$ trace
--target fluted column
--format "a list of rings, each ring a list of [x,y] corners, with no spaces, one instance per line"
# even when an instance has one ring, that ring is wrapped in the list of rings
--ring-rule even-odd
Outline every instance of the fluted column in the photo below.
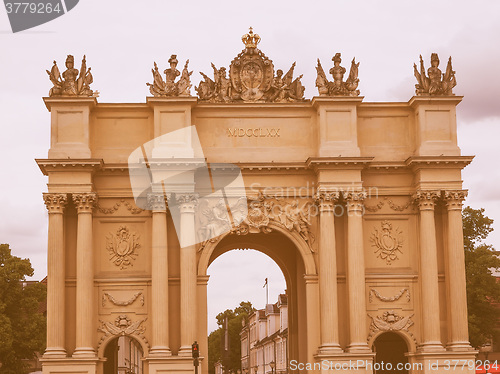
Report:
[[[350,320],[349,326],[350,336],[350,343],[348,347],[348,352],[371,352],[366,341],[367,337],[366,312],[365,279],[365,267],[363,241],[363,216],[364,210],[363,201],[366,196],[365,192],[360,191],[358,192],[348,192],[343,194],[347,204],[347,222],[348,226],[347,239],[347,283],[348,287]]]
[[[334,216],[335,203],[339,200],[339,192],[326,192],[320,191],[316,196],[316,202],[319,208],[320,216],[319,264],[320,313],[321,345],[319,349],[319,354],[337,353],[342,352],[339,342],[338,305],[337,274],[336,251]]]
[[[66,357],[64,334],[65,328],[65,269],[64,236],[64,209],[67,203],[67,194],[56,194],[44,193],[43,198],[49,215],[48,230],[48,251],[47,292],[47,343],[44,357]]]
[[[93,335],[96,327],[93,325],[94,309],[94,283],[93,262],[92,211],[98,196],[94,193],[84,193],[82,194],[73,194],[72,198],[78,213],[77,238],[77,266],[76,289],[76,347],[73,357],[95,357],[95,351],[93,345]]]
[[[420,276],[421,298],[421,320],[423,328],[422,335],[422,343],[420,347],[421,351],[430,351],[443,350],[440,335],[440,318],[439,295],[436,233],[434,211],[436,201],[439,197],[439,192],[433,191],[419,191],[413,196],[418,205],[420,212]]]
[[[195,245],[186,245],[194,242],[195,234],[195,210],[197,203],[197,194],[184,194],[176,196],[180,214],[180,237],[181,249],[180,258],[181,272],[180,276],[181,308],[181,346],[179,351],[179,355],[184,356],[191,356],[191,344],[196,340],[196,326],[197,322],[196,293],[197,280],[196,261],[196,252]]]
[[[449,283],[449,300],[451,324],[450,339],[448,348],[452,350],[469,350],[471,347],[468,338],[467,302],[466,289],[465,261],[463,235],[462,212],[462,204],[467,195],[467,191],[458,190],[460,191],[445,191],[444,197],[446,202],[448,217],[447,266],[446,273],[446,277]]]
[[[169,317],[168,308],[168,259],[167,236],[167,204],[165,200],[165,195],[161,194],[149,194],[147,198],[149,207],[152,211],[152,282],[151,286],[152,292],[152,346],[150,354],[157,356],[170,356],[171,352],[169,346],[169,326],[168,321]]]

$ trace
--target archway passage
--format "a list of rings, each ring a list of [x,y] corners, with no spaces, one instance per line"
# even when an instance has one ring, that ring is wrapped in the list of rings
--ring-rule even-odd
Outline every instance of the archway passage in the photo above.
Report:
[[[134,339],[127,336],[120,336],[110,341],[105,348],[104,356],[106,360],[103,366],[103,374],[144,374],[142,357],[143,359],[143,352],[139,343]]]
[[[300,362],[307,362],[308,355],[312,356],[312,347],[317,348],[318,342],[308,338],[307,323],[307,300],[305,275],[312,273],[315,274],[315,267],[310,250],[298,247],[293,240],[282,232],[277,230],[267,233],[259,233],[244,235],[227,235],[218,242],[206,247],[201,255],[198,275],[206,275],[208,266],[217,258],[227,252],[236,249],[252,248],[267,255],[278,265],[282,272],[286,282],[287,316],[288,326],[286,344],[288,348],[283,349],[288,360],[294,359]],[[263,364],[261,373],[274,371],[270,366],[266,371]],[[207,333],[207,325],[201,330],[203,335]],[[242,262],[241,267],[249,266]],[[206,312],[206,298],[204,308]],[[207,317],[200,315],[200,319]]]
[[[408,351],[408,346],[404,339],[396,333],[392,332],[385,332],[376,338],[374,345],[374,350],[376,354],[375,358],[374,373],[377,374],[387,374],[391,373],[408,374],[409,372],[407,368],[408,364],[408,357],[405,355]]]

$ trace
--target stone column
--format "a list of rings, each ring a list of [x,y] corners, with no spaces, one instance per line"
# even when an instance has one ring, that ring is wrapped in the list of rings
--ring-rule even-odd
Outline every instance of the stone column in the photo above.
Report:
[[[448,221],[447,262],[446,277],[448,281],[449,301],[451,324],[450,341],[447,347],[452,350],[470,350],[471,348],[468,337],[467,301],[466,290],[465,261],[463,235],[462,214],[462,203],[467,195],[467,191],[445,191],[444,198],[445,198],[448,214]]]
[[[98,196],[94,193],[83,193],[81,194],[73,194],[72,198],[78,213],[77,238],[77,266],[76,289],[76,348],[73,354],[74,357],[95,357],[95,350],[93,346],[93,336],[96,329],[93,323],[94,315],[94,287],[93,260],[92,211]]]
[[[65,270],[64,235],[64,209],[67,202],[67,194],[56,194],[44,193],[43,198],[49,214],[48,238],[47,307],[47,347],[43,357],[66,357],[64,333],[65,329]]]
[[[171,352],[169,346],[169,326],[168,321],[169,317],[168,308],[168,259],[167,236],[167,205],[165,197],[161,192],[157,194],[149,194],[147,197],[149,207],[152,211],[152,282],[151,286],[152,292],[152,342],[151,355],[158,356],[170,356]]]
[[[181,244],[180,263],[180,289],[181,295],[180,299],[181,307],[181,346],[179,352],[179,356],[191,356],[191,344],[196,340],[197,309],[196,294],[197,280],[196,257],[196,252],[195,245],[188,245],[183,247],[183,243],[193,243],[195,235],[195,210],[197,203],[197,195],[192,193],[188,194],[177,195],[177,203],[179,207],[180,215],[180,235],[179,239]]]
[[[343,194],[347,204],[347,222],[348,226],[347,239],[347,279],[350,320],[349,328],[350,334],[350,343],[348,347],[348,351],[354,353],[360,353],[371,352],[367,343],[366,305],[365,286],[365,267],[363,241],[363,216],[364,210],[363,201],[367,194],[361,190],[357,192],[347,192]]]
[[[421,320],[423,328],[422,335],[422,343],[420,347],[421,351],[439,351],[443,349],[440,337],[440,316],[439,299],[438,276],[437,254],[436,233],[434,211],[436,201],[439,197],[439,192],[435,191],[419,191],[413,196],[418,205],[420,212],[420,276],[421,298]]]
[[[334,216],[334,208],[339,196],[338,192],[329,193],[320,191],[316,196],[316,201],[319,207],[320,217],[319,263],[320,314],[321,345],[318,354],[324,354],[339,353],[343,351],[339,345],[338,304],[337,275],[336,250]]]

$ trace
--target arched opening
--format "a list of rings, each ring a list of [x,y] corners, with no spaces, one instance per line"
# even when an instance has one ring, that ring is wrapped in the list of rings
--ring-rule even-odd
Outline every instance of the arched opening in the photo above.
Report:
[[[408,353],[408,346],[406,342],[399,334],[392,332],[384,332],[375,339],[373,346],[376,354],[375,358],[374,373],[379,374],[394,373],[405,374],[409,374],[408,365],[408,357],[404,354]]]
[[[198,274],[202,276],[207,275],[208,266],[220,256],[229,251],[237,249],[253,249],[267,255],[277,264],[284,276],[286,287],[286,309],[287,327],[286,336],[281,336],[275,341],[268,339],[270,343],[265,346],[261,357],[253,356],[250,352],[247,366],[243,367],[242,374],[268,374],[282,372],[286,372],[286,368],[278,367],[277,360],[288,362],[292,360],[306,362],[310,349],[310,343],[307,338],[307,308],[305,275],[316,273],[311,251],[307,248],[307,254],[311,256],[304,260],[304,248],[299,249],[290,237],[276,230],[269,233],[248,234],[243,236],[231,234],[226,236],[216,243],[212,247],[204,248],[201,254]],[[269,306],[262,311],[263,316],[276,313],[277,320],[284,317],[279,315],[279,311]],[[249,264],[244,262],[242,255],[242,261],[239,266],[243,269],[254,266],[258,268],[259,264]],[[284,297],[280,300],[269,300],[270,305],[284,301]],[[263,357],[266,353],[268,358],[272,357],[274,362],[270,362]],[[249,336],[253,333],[249,325]],[[252,336],[248,339],[251,345]],[[240,295],[243,299],[246,295]],[[259,309],[263,307],[255,306]],[[261,283],[258,287],[262,287]]]
[[[104,351],[104,357],[106,360],[103,366],[103,374],[144,374],[143,365],[143,351],[141,345],[134,339],[128,336],[120,336],[108,342]]]

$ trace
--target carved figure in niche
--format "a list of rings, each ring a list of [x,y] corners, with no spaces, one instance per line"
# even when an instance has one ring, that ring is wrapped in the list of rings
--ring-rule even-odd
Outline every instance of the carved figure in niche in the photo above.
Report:
[[[204,80],[195,88],[201,101],[216,102],[286,102],[303,100],[304,88],[300,82],[301,76],[293,80],[294,63],[287,74],[283,75],[283,71],[279,69],[275,78],[274,73],[274,67],[271,60],[266,57],[257,47],[261,39],[250,27],[250,32],[242,37],[245,48],[231,63],[229,71],[229,77],[226,77],[226,71],[224,67],[218,69],[211,63],[215,75],[212,81],[205,73],[200,72]]]
[[[55,60],[51,71],[46,70],[53,85],[53,86],[49,92],[49,96],[93,96],[94,92],[90,89],[90,85],[93,81],[93,77],[91,73],[91,68],[86,68],[86,58],[84,55],[82,61],[80,70],[74,68],[74,58],[72,55],[68,55],[65,64],[67,69],[62,74],[62,78],[56,62]]]
[[[190,87],[191,89],[190,75],[193,73],[188,71],[189,60],[187,60],[183,69],[182,74],[176,68],[178,61],[175,55],[171,55],[169,60],[170,68],[164,70],[165,78],[165,82],[160,74],[157,65],[154,61],[154,69],[152,69],[153,79],[153,84],[146,83],[150,88],[151,95],[158,97],[173,96],[190,96]],[[179,81],[175,82],[176,78],[180,75]]]
[[[439,56],[435,53],[431,53],[431,66],[427,71],[428,77],[426,74],[422,57],[420,54],[420,73],[417,69],[416,63],[414,66],[414,74],[418,82],[415,86],[416,90],[416,95],[454,95],[452,90],[456,85],[455,71],[453,71],[452,66],[451,57],[449,58],[445,74],[439,69]]]
[[[317,72],[316,86],[318,87],[318,91],[321,96],[359,96],[359,91],[357,88],[359,83],[358,74],[359,62],[355,63],[355,58],[352,59],[349,75],[346,81],[344,81],[344,74],[346,73],[346,69],[340,65],[342,60],[341,59],[341,53],[336,53],[332,60],[334,62],[334,66],[329,71],[333,78],[333,82],[328,81],[328,80],[319,59],[318,60],[318,64],[316,68]]]

